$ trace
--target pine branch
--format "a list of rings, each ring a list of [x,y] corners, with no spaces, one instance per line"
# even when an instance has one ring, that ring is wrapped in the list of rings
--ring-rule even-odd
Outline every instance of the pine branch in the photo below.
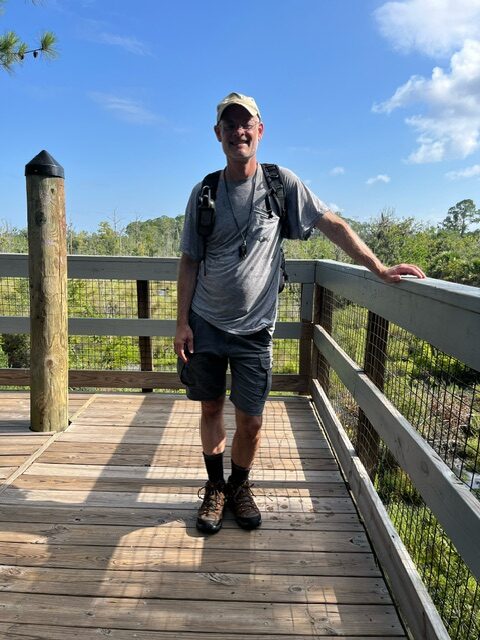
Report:
[[[35,58],[39,56],[50,58],[55,58],[58,54],[55,48],[56,38],[52,32],[45,32],[41,37],[39,46],[29,50],[27,43],[21,41],[18,35],[14,31],[9,31],[0,37],[0,66],[8,72],[12,73],[14,64],[22,62],[26,56],[31,54]]]

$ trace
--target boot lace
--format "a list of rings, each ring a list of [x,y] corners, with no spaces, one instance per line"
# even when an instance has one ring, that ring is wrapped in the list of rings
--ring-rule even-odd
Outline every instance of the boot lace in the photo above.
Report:
[[[223,488],[221,485],[208,481],[205,485],[198,490],[197,494],[199,498],[203,500],[201,510],[204,515],[215,514],[219,508],[224,499],[223,492]]]

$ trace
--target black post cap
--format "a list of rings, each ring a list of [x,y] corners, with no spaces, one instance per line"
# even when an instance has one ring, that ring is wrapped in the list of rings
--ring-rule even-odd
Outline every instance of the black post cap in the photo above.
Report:
[[[25,176],[36,175],[47,177],[57,177],[64,178],[64,169],[47,151],[43,150],[25,166]]]

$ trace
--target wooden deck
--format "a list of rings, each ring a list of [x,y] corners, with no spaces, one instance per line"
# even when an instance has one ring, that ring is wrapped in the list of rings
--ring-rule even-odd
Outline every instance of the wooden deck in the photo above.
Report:
[[[306,398],[271,399],[266,408],[262,447],[253,473],[254,491],[263,514],[262,528],[251,532],[240,530],[228,513],[222,531],[212,537],[199,534],[195,528],[197,492],[205,479],[198,434],[198,405],[182,398],[155,394],[125,394],[71,395],[72,425],[62,434],[35,434],[29,431],[29,400],[26,394],[0,393],[0,638],[14,640],[110,639],[115,640],[239,640],[304,640],[308,638],[380,639],[406,637],[352,501],[326,439]],[[227,430],[233,432],[233,412],[228,406]]]

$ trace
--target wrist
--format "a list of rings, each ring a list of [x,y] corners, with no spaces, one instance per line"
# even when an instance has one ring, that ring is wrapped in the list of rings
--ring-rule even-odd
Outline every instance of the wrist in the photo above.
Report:
[[[370,264],[366,266],[369,268],[370,272],[371,271],[376,275],[380,277],[382,277],[384,274],[388,269],[383,263],[378,260],[372,260]]]

